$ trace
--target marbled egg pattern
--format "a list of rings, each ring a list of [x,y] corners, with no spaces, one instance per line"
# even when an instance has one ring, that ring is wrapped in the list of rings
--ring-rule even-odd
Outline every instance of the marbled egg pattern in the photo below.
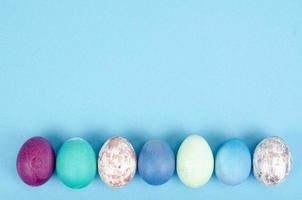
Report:
[[[17,171],[21,179],[27,184],[33,186],[38,186],[44,184],[52,175],[54,169],[55,163],[55,156],[54,151],[52,147],[46,139],[41,137],[32,137],[23,144],[18,154],[16,163]]]
[[[105,142],[99,153],[98,162],[98,168],[99,174],[102,180],[108,185],[112,187],[120,187],[126,184],[131,181],[135,174],[136,170],[136,155],[134,150],[132,146],[125,138],[121,137],[113,137]]]
[[[254,174],[258,180],[262,182],[267,185],[275,185],[281,183],[288,175],[291,169],[291,165],[292,161],[291,154],[287,145],[281,138],[277,137],[270,137],[265,139],[258,144],[254,153],[253,160],[253,166]]]

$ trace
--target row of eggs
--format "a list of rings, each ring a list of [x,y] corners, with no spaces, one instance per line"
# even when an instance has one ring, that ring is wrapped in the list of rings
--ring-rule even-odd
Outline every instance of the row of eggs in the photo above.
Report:
[[[175,169],[175,165],[178,176],[183,183],[189,187],[196,188],[201,186],[207,183],[211,177],[214,170],[214,159],[212,151],[206,140],[202,137],[198,135],[190,135],[181,144],[177,154],[176,160],[173,152],[169,145],[165,142],[160,140],[150,140],[146,142],[142,148],[137,161],[135,152],[131,144],[124,138],[119,136],[108,139],[101,148],[97,159],[94,151],[88,142],[81,138],[77,137],[67,140],[61,147],[56,156],[52,147],[46,139],[41,137],[35,137],[31,138],[25,142],[19,151],[16,164],[18,174],[25,183],[32,186],[38,186],[44,184],[51,176],[55,168],[58,176],[65,185],[72,188],[82,188],[88,185],[94,178],[97,170],[103,182],[112,187],[121,187],[131,181],[135,174],[137,167],[139,174],[143,180],[152,185],[160,185],[165,183],[173,176]],[[286,143],[280,137],[268,137],[259,143],[256,148],[253,157],[253,165],[250,152],[248,147],[241,139],[231,139],[221,146],[217,153],[215,160],[215,173],[218,179],[225,184],[230,185],[237,185],[243,182],[250,174],[252,164],[254,173],[257,179],[267,185],[274,185],[282,182],[290,172],[292,160],[290,151]]]

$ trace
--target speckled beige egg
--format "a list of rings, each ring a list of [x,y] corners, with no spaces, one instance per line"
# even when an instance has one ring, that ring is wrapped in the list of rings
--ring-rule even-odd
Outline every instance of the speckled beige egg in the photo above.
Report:
[[[135,152],[131,144],[125,138],[117,136],[112,138],[108,139],[102,147],[99,153],[98,160],[98,170],[101,180],[111,187],[120,187],[126,184],[131,181],[135,174],[136,170],[137,161]]]

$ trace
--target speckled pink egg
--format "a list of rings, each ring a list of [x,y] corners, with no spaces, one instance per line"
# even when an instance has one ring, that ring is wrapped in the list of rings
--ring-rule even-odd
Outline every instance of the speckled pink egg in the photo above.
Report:
[[[98,168],[99,174],[103,182],[112,187],[120,187],[126,184],[131,181],[135,174],[136,170],[137,163],[136,156],[135,152],[131,144],[125,138],[121,137],[113,137],[106,141],[102,147],[99,153],[98,160]]]
[[[19,151],[17,158],[16,165],[18,174],[23,181],[27,184],[33,186],[38,186],[44,184],[51,176],[54,170],[55,160],[55,156],[54,151],[52,147],[45,138],[39,137],[32,137],[24,143]]]

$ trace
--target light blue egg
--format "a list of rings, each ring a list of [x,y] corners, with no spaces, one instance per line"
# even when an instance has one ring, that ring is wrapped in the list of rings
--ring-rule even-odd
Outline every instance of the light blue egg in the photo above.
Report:
[[[251,170],[251,155],[248,146],[242,141],[238,139],[232,139],[228,141],[222,146],[221,146],[217,153],[215,161],[215,173],[218,179],[223,183],[229,185],[237,185],[241,183],[249,177]]]

